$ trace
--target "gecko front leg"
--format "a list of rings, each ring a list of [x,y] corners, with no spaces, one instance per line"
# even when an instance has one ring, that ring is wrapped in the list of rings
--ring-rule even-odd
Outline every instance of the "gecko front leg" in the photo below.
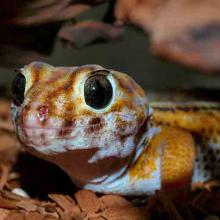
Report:
[[[146,148],[145,152],[141,156],[137,161],[131,168],[129,173],[131,177],[135,180],[141,179],[150,178],[155,169],[157,169],[157,164],[156,162],[159,157],[160,162],[159,164],[161,189],[171,195],[175,195],[181,192],[185,193],[190,185],[193,172],[195,155],[195,145],[194,140],[190,132],[180,128],[174,127],[162,126],[159,133],[155,134]]]

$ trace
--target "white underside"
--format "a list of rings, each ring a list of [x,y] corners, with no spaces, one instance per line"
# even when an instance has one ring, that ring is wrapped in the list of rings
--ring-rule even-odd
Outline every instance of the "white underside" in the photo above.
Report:
[[[124,175],[118,178],[113,181],[109,181],[109,178],[107,178],[101,183],[95,184],[91,183],[84,185],[84,187],[83,188],[92,190],[97,192],[104,193],[112,193],[124,195],[131,195],[129,196],[136,195],[134,196],[143,195],[151,195],[155,193],[155,191],[161,189],[161,184],[160,171],[161,173],[160,166],[160,158],[156,161],[157,167],[157,169],[152,173],[150,178],[135,178],[130,176],[128,171],[125,175]]]

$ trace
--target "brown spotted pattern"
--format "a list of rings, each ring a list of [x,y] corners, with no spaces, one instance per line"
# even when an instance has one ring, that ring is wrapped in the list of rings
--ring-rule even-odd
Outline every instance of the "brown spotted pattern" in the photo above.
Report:
[[[158,106],[152,106],[154,110],[152,117],[152,122],[154,126],[163,125],[174,126],[181,127],[193,133],[209,140],[212,139],[217,143],[220,132],[220,105],[217,103],[197,103],[199,104],[193,103],[184,104],[172,104],[165,106],[166,105]]]

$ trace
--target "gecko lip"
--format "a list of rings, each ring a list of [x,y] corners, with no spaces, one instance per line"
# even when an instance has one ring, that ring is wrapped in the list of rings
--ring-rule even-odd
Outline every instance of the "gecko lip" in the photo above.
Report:
[[[55,135],[55,137],[51,135],[49,134],[51,133],[34,132],[40,130],[38,129],[29,129],[29,132],[25,131],[25,129],[20,126],[17,126],[18,133],[18,137],[23,144],[27,147],[31,149],[32,148],[38,151],[39,149],[42,153],[55,152],[66,152],[70,150],[90,149],[92,145],[78,146],[76,143],[74,146],[73,141],[78,137],[75,135],[61,136]],[[67,147],[70,143],[71,141],[71,148]],[[99,148],[96,146],[92,146],[92,148]],[[45,128],[42,130],[51,130],[49,129],[45,129]],[[58,131],[61,129],[54,129]]]
[[[16,126],[22,129],[26,129],[39,130],[63,130],[63,131],[68,130],[74,130],[76,128],[92,128],[94,127],[103,125],[103,123],[96,123],[98,124],[90,125],[80,125],[65,127],[66,128],[62,127],[45,127],[47,126],[43,127],[28,126],[24,126],[18,125]]]

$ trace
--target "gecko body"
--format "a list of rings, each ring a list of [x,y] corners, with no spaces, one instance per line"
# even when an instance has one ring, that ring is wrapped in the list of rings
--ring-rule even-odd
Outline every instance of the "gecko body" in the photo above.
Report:
[[[12,87],[13,96],[12,109],[13,120],[18,137],[30,153],[56,164],[68,174],[74,183],[80,187],[103,193],[116,193],[124,195],[142,195],[151,194],[160,189],[174,194],[180,190],[185,191],[192,183],[205,182],[218,176],[218,167],[220,163],[220,145],[219,141],[220,123],[220,106],[216,103],[150,103],[143,89],[131,78],[126,74],[104,68],[98,65],[87,65],[76,67],[54,67],[48,64],[40,62],[33,62],[21,69],[15,78]]]

